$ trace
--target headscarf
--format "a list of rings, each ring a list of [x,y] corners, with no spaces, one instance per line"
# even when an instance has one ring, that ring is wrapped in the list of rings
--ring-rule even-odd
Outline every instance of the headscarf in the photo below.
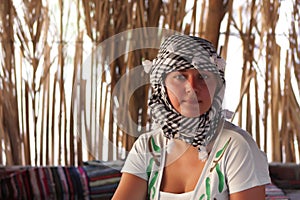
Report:
[[[153,90],[152,96],[150,98],[149,104],[154,122],[162,128],[164,136],[171,140],[177,138],[185,141],[198,148],[199,152],[199,158],[204,161],[207,157],[206,147],[216,133],[217,126],[222,117],[222,103],[224,95],[225,85],[224,72],[226,63],[221,57],[217,55],[216,50],[210,42],[204,39],[192,36],[182,35],[172,35],[166,39],[161,45],[157,56],[152,62],[152,66],[150,70],[150,80]],[[212,105],[207,112],[197,117],[187,117],[182,115],[177,111],[174,108],[169,101],[165,86],[164,80],[167,74],[173,71],[185,70],[188,69],[195,69],[207,71],[214,73],[220,80],[221,86],[218,86],[212,101]]]

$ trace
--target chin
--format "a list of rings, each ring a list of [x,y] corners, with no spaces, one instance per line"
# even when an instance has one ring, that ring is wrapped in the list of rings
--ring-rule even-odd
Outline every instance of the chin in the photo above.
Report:
[[[200,108],[196,108],[194,109],[189,109],[181,110],[180,114],[186,117],[194,118],[198,117],[208,111],[206,109],[205,112],[202,112],[198,109]]]
[[[181,116],[182,114],[183,116],[193,118],[198,117],[202,114],[201,113],[193,111],[194,112],[181,112]]]

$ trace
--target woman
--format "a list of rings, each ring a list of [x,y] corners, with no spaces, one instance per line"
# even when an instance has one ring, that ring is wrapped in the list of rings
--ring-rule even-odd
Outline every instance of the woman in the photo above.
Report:
[[[219,57],[211,43],[203,39],[191,36],[181,35],[173,35],[165,40],[160,47],[157,57],[152,63],[150,71],[150,81],[153,88],[153,92],[149,104],[157,129],[140,136],[135,143],[129,154],[122,170],[123,176],[112,200],[171,199],[189,200],[202,199],[236,199],[251,200],[265,199],[265,185],[269,183],[268,163],[265,154],[259,150],[255,142],[247,132],[223,119],[222,104],[225,86],[224,72],[225,68],[225,61]]]

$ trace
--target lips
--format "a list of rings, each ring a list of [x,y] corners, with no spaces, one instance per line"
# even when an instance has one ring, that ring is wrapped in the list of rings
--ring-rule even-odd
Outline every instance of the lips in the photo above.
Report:
[[[181,102],[183,102],[191,104],[197,104],[201,103],[201,101],[197,99],[186,99]]]

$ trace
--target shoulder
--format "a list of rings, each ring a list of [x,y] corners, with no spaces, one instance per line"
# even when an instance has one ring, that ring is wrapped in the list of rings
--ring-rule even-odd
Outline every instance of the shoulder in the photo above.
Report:
[[[227,140],[226,141],[230,139],[230,143],[233,145],[239,145],[237,146],[245,145],[251,147],[255,146],[256,148],[257,146],[257,144],[253,137],[252,137],[250,133],[243,129],[238,126],[237,126],[230,122],[226,121],[224,125],[224,127],[220,137],[222,141],[223,140]]]
[[[217,153],[222,152],[223,159],[220,159],[220,163],[221,167],[224,171],[228,183],[229,193],[233,193],[241,191],[257,186],[266,184],[270,182],[269,174],[268,169],[268,163],[267,158],[265,154],[258,146],[256,142],[252,137],[251,134],[239,127],[229,122],[225,122],[223,130],[220,136],[219,141],[217,147]]]
[[[146,165],[151,159],[153,157],[160,157],[161,152],[163,151],[165,142],[165,138],[162,133],[160,129],[156,129],[156,130],[141,134],[137,139],[133,145],[128,155],[126,160],[132,160],[135,162],[137,161],[142,162]]]
[[[225,122],[224,127],[219,137],[219,141],[216,148],[219,150],[221,149],[224,150],[224,154],[225,160],[224,161],[228,163],[232,163],[241,162],[239,163],[247,162],[250,160],[261,163],[267,163],[267,159],[266,155],[259,147],[256,142],[251,135],[251,134],[239,127],[229,122]]]
[[[149,132],[144,133],[139,136],[135,142],[133,148],[140,148],[144,150],[145,151],[150,151],[152,150],[161,152],[160,151],[162,147],[163,149],[165,138],[161,130],[162,129],[156,129]]]
[[[127,173],[135,175],[145,180],[148,180],[151,174],[152,173],[150,173],[154,165],[153,163],[155,160],[155,163],[159,163],[162,150],[164,146],[164,138],[161,132],[161,130],[153,130],[153,131],[145,133],[139,136],[137,140],[135,142],[128,155],[127,156],[125,163],[123,167],[122,172],[127,172]]]
[[[159,129],[155,129],[148,132],[142,133],[137,139],[137,141],[140,140],[142,141],[147,140],[151,138],[155,138],[157,140],[161,140],[163,137],[162,130],[158,128]]]

